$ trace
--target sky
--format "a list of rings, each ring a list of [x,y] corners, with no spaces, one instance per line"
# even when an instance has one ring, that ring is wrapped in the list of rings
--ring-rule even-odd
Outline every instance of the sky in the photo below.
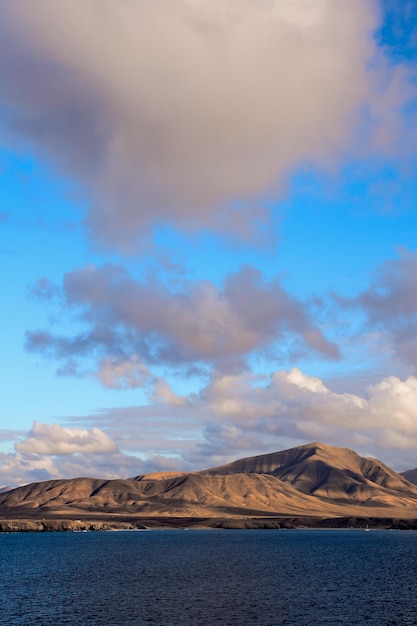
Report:
[[[80,0],[2,0],[0,17],[0,239],[1,329],[0,488],[49,479],[79,477],[124,478],[154,471],[192,471],[317,440],[380,459],[398,471],[417,467],[417,11],[415,1],[372,0]]]

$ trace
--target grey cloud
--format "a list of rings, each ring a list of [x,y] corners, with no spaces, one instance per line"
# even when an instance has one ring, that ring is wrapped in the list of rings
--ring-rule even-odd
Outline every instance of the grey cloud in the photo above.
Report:
[[[141,387],[145,387],[150,383],[155,383],[155,378],[147,368],[135,357],[131,357],[124,360],[113,358],[104,358],[99,364],[97,371],[97,376],[100,381],[105,387],[119,389],[124,389]]]
[[[345,310],[357,309],[365,315],[366,324],[369,329],[382,333],[386,343],[390,345],[394,353],[398,356],[400,360],[417,369],[417,252],[401,249],[397,259],[388,260],[376,271],[368,287],[355,297],[351,298],[337,297],[340,307]]]
[[[0,441],[4,442],[5,441],[11,441],[16,440],[17,437],[22,436],[24,435],[26,431],[18,431],[10,429],[0,429]]]
[[[399,68],[389,68],[372,38],[379,19],[376,3],[359,0],[261,0],[257,2],[208,0],[98,2],[93,0],[5,0],[2,4],[2,25],[0,33],[0,106],[6,123],[2,134],[26,147],[30,145],[78,182],[92,201],[87,221],[97,239],[123,246],[162,223],[189,229],[208,227],[243,237],[250,236],[266,215],[259,200],[281,187],[292,168],[309,163],[330,168],[361,137],[380,148],[398,131],[397,116],[410,84]],[[367,127],[362,114],[372,121]]]
[[[87,354],[93,350],[97,344],[91,338],[91,334],[87,333],[70,338],[62,337],[57,337],[50,332],[45,330],[29,331],[26,334],[25,348],[29,351],[39,352],[49,356],[53,356],[57,358],[71,357],[72,355],[83,356]]]
[[[0,454],[0,469],[3,485],[14,486],[45,480],[65,478],[73,478],[84,476],[109,479],[116,478],[126,478],[140,474],[158,470],[163,464],[162,458],[157,458],[154,464],[151,459],[148,463],[134,456],[118,453],[97,454],[93,455],[87,454],[82,454],[47,456],[39,454],[17,452],[8,454]],[[166,460],[166,469],[176,469],[171,467],[170,459]]]
[[[0,25],[0,109],[2,116],[2,140],[9,144],[16,143],[22,150],[31,145],[35,146],[37,151],[46,158],[51,157],[56,165],[84,184],[96,173],[100,162],[96,159],[105,148],[105,134],[99,133],[100,113],[96,98],[80,74],[61,64],[55,59],[42,55],[39,46],[32,44],[30,34],[21,30],[16,20],[19,11],[32,9],[19,0],[15,3],[5,2],[2,8],[2,21]]]
[[[77,427],[92,429],[93,425],[102,428],[117,444],[121,450],[148,456],[167,455],[174,459],[183,458],[194,447],[194,442],[200,440],[202,425],[210,421],[210,413],[206,411],[204,406],[196,404],[197,398],[193,398],[185,405],[156,403],[149,405],[144,405],[103,409],[94,414],[70,419],[71,423]]]
[[[255,432],[250,432],[244,428],[241,428],[236,424],[227,423],[225,424],[212,423],[207,425],[204,431],[204,441],[196,443],[195,449],[186,458],[193,459],[194,463],[202,465],[207,464],[213,465],[223,463],[225,459],[232,460],[239,457],[246,456],[253,456],[258,451],[265,450],[265,442],[261,433]]]
[[[246,327],[256,329],[260,336],[271,338],[277,335],[277,322],[284,328],[299,334],[307,345],[312,349],[330,358],[337,359],[341,356],[336,345],[325,338],[309,317],[307,308],[285,291],[277,278],[268,283],[259,271],[252,267],[247,267],[227,278],[224,291],[233,308],[237,313]]]
[[[61,293],[60,291],[57,285],[56,285],[46,277],[41,277],[29,290],[29,295],[35,299],[42,300],[52,300]]]
[[[140,363],[182,366],[194,363],[213,364],[224,369],[234,369],[255,352],[284,350],[293,337],[302,343],[304,352],[312,351],[326,358],[338,359],[340,355],[337,345],[326,339],[310,315],[308,306],[288,294],[277,279],[268,282],[260,272],[249,266],[227,277],[222,288],[208,281],[202,282],[183,281],[181,285],[167,286],[152,278],[141,281],[135,279],[124,268],[108,265],[101,268],[88,267],[65,275],[63,290],[66,306],[75,313],[85,329],[82,333],[69,337],[55,335],[48,331],[32,331],[27,333],[26,349],[61,359],[92,357],[100,360],[104,357],[112,357],[113,366],[132,371],[133,358],[138,358]]]

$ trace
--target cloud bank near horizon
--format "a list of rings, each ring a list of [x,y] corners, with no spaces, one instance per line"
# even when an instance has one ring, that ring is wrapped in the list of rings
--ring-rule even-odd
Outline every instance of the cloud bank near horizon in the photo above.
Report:
[[[191,394],[180,404],[167,398],[157,404],[103,411],[98,415],[74,419],[80,426],[35,423],[28,434],[20,433],[20,440],[14,444],[15,452],[0,455],[0,467],[4,485],[14,485],[53,478],[85,476],[110,478],[127,477],[155,471],[191,471],[205,468],[243,457],[291,447],[315,440],[351,448],[364,455],[377,457],[398,471],[414,468],[417,442],[417,424],[415,420],[415,407],[417,403],[417,377],[411,375],[403,381],[394,376],[387,377],[370,386],[365,396],[334,392],[319,378],[307,375],[297,368],[275,372],[269,376],[250,374],[216,376],[197,394]]]

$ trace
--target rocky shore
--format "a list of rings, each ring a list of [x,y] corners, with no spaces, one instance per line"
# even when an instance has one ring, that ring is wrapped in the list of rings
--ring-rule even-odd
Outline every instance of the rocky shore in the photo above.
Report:
[[[298,529],[366,529],[417,530],[417,519],[344,517],[340,518],[295,517],[257,518],[231,518],[153,517],[147,518],[124,520],[108,520],[86,519],[82,520],[66,519],[0,519],[0,533],[21,532],[73,532],[164,529]]]

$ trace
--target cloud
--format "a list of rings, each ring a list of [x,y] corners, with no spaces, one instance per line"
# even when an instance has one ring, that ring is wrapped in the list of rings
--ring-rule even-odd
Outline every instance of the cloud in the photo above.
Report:
[[[364,455],[378,457],[399,472],[416,466],[415,451],[417,444],[417,377],[411,376],[403,380],[393,376],[387,377],[372,385],[363,394],[335,393],[319,378],[310,376],[298,369],[274,371],[270,376],[246,373],[237,375],[214,375],[208,385],[177,402],[168,395],[166,404],[162,393],[156,404],[103,410],[90,416],[67,419],[68,424],[77,422],[78,426],[63,426],[34,423],[32,430],[22,439],[22,433],[16,433],[15,453],[0,454],[0,469],[4,485],[14,485],[52,478],[87,476],[107,478],[126,477],[162,470],[198,470],[244,457],[287,448],[317,440],[333,445],[351,448]]]
[[[104,387],[121,390],[124,389],[145,388],[149,397],[155,402],[167,405],[183,406],[187,401],[185,397],[175,394],[168,381],[160,377],[154,375],[144,364],[140,362],[136,356],[132,356],[124,360],[113,358],[105,358],[100,361],[98,368],[95,374]]]
[[[2,486],[14,486],[47,480],[66,479],[86,476],[94,478],[112,479],[119,478],[126,478],[153,471],[170,470],[177,470],[177,465],[175,460],[159,457],[151,458],[146,461],[137,457],[118,452],[98,454],[47,455],[24,452],[16,452],[8,454],[0,454],[0,467]]]
[[[46,277],[41,277],[43,278],[38,279],[34,285],[30,287],[29,291],[29,295],[35,299],[52,300],[59,295],[59,290],[57,286]]]
[[[79,429],[63,427],[58,424],[48,425],[39,423],[35,421],[29,436],[24,442],[16,443],[15,447],[18,452],[48,455],[61,455],[79,453],[93,454],[102,453],[113,452],[117,450],[117,446],[103,431],[98,428],[94,428],[90,431]]]
[[[364,454],[384,459],[401,470],[408,469],[416,464],[414,453],[417,445],[417,378],[412,376],[402,380],[393,376],[382,379],[379,383],[369,386],[365,394],[334,393],[319,378],[310,376],[293,367],[290,371],[283,370],[273,373],[269,378],[248,374],[214,377],[210,384],[200,392],[199,402],[212,417],[206,424],[204,440],[195,444],[198,452],[190,455],[195,461],[199,455],[216,459],[250,455],[301,444],[309,441],[320,440],[334,445],[352,448]]]
[[[373,36],[381,18],[377,3],[358,0],[261,0],[257,2],[206,0],[96,2],[92,0],[6,0],[2,5],[0,57],[1,107],[6,124],[3,133],[9,141],[32,147],[80,184],[92,201],[87,223],[97,239],[123,247],[140,235],[145,237],[158,224],[172,224],[186,230],[207,227],[244,237],[250,236],[256,223],[266,218],[259,200],[281,187],[292,168],[309,163],[330,168],[357,144],[392,148],[393,137],[398,131],[398,115],[412,84],[402,67],[389,67]]]
[[[406,58],[410,63],[414,63],[416,52],[417,30],[417,9],[413,0],[405,0],[399,3],[394,0],[382,0],[381,4],[386,15],[384,26],[382,30],[382,36],[384,45],[389,47],[399,60]]]
[[[134,278],[121,266],[107,265],[100,268],[88,267],[65,275],[63,288],[65,305],[77,315],[85,330],[71,337],[55,335],[47,330],[27,332],[27,349],[62,359],[80,358],[98,355],[100,362],[97,375],[104,385],[124,387],[145,386],[148,375],[147,365],[183,366],[195,363],[210,364],[229,370],[242,366],[247,358],[255,352],[271,352],[277,359],[281,349],[291,352],[291,340],[295,344],[294,349],[302,353],[311,351],[330,359],[338,359],[340,355],[337,346],[326,338],[313,320],[308,306],[287,293],[277,278],[269,281],[256,269],[247,267],[227,276],[222,287],[217,287],[213,282],[184,280],[182,284],[164,285],[154,277],[141,281]]]
[[[53,478],[59,478],[60,476],[54,463],[52,457],[43,457],[36,455],[23,455],[18,452],[13,454],[0,454],[0,464],[2,487],[10,486],[12,487]]]
[[[157,378],[154,385],[154,394],[153,398],[155,402],[161,403],[167,406],[171,406],[182,407],[187,404],[187,400],[186,396],[176,394],[173,390],[169,383],[165,380],[161,378]]]
[[[104,410],[98,416],[86,416],[79,421],[89,426],[100,423],[120,448],[142,455],[147,451],[158,454],[175,456],[185,470],[201,469],[244,457],[287,448],[318,440],[333,445],[351,448],[366,456],[376,456],[399,471],[416,467],[415,451],[417,444],[417,377],[410,376],[402,380],[393,376],[384,378],[361,393],[336,393],[320,378],[309,375],[296,368],[261,375],[248,372],[230,375],[213,374],[209,383],[187,397],[187,402]]]
[[[123,389],[145,387],[148,383],[152,381],[153,377],[148,368],[138,361],[137,357],[133,356],[128,359],[122,360],[111,358],[105,358],[100,363],[96,374],[102,385],[108,388],[119,389]]]
[[[0,441],[2,442],[15,440],[17,436],[23,436],[25,432],[26,431],[18,431],[11,429],[0,429]]]
[[[366,325],[374,332],[379,332],[390,349],[400,360],[408,366],[412,366],[417,372],[417,252],[401,248],[397,259],[392,259],[385,262],[377,269],[372,278],[368,287],[356,296],[352,298],[337,297],[340,307],[346,311],[356,309],[365,315]]]
[[[160,454],[144,454],[142,458],[121,452],[116,444],[102,429],[95,427],[89,429],[45,424],[34,422],[32,430],[25,435],[17,430],[14,434],[14,439],[20,438],[14,445],[15,453],[0,453],[0,465],[1,481],[0,488],[4,486],[16,486],[45,480],[85,476],[108,479],[125,478],[156,471],[182,470],[182,464],[178,459]],[[12,439],[12,431],[7,431],[7,439]]]

